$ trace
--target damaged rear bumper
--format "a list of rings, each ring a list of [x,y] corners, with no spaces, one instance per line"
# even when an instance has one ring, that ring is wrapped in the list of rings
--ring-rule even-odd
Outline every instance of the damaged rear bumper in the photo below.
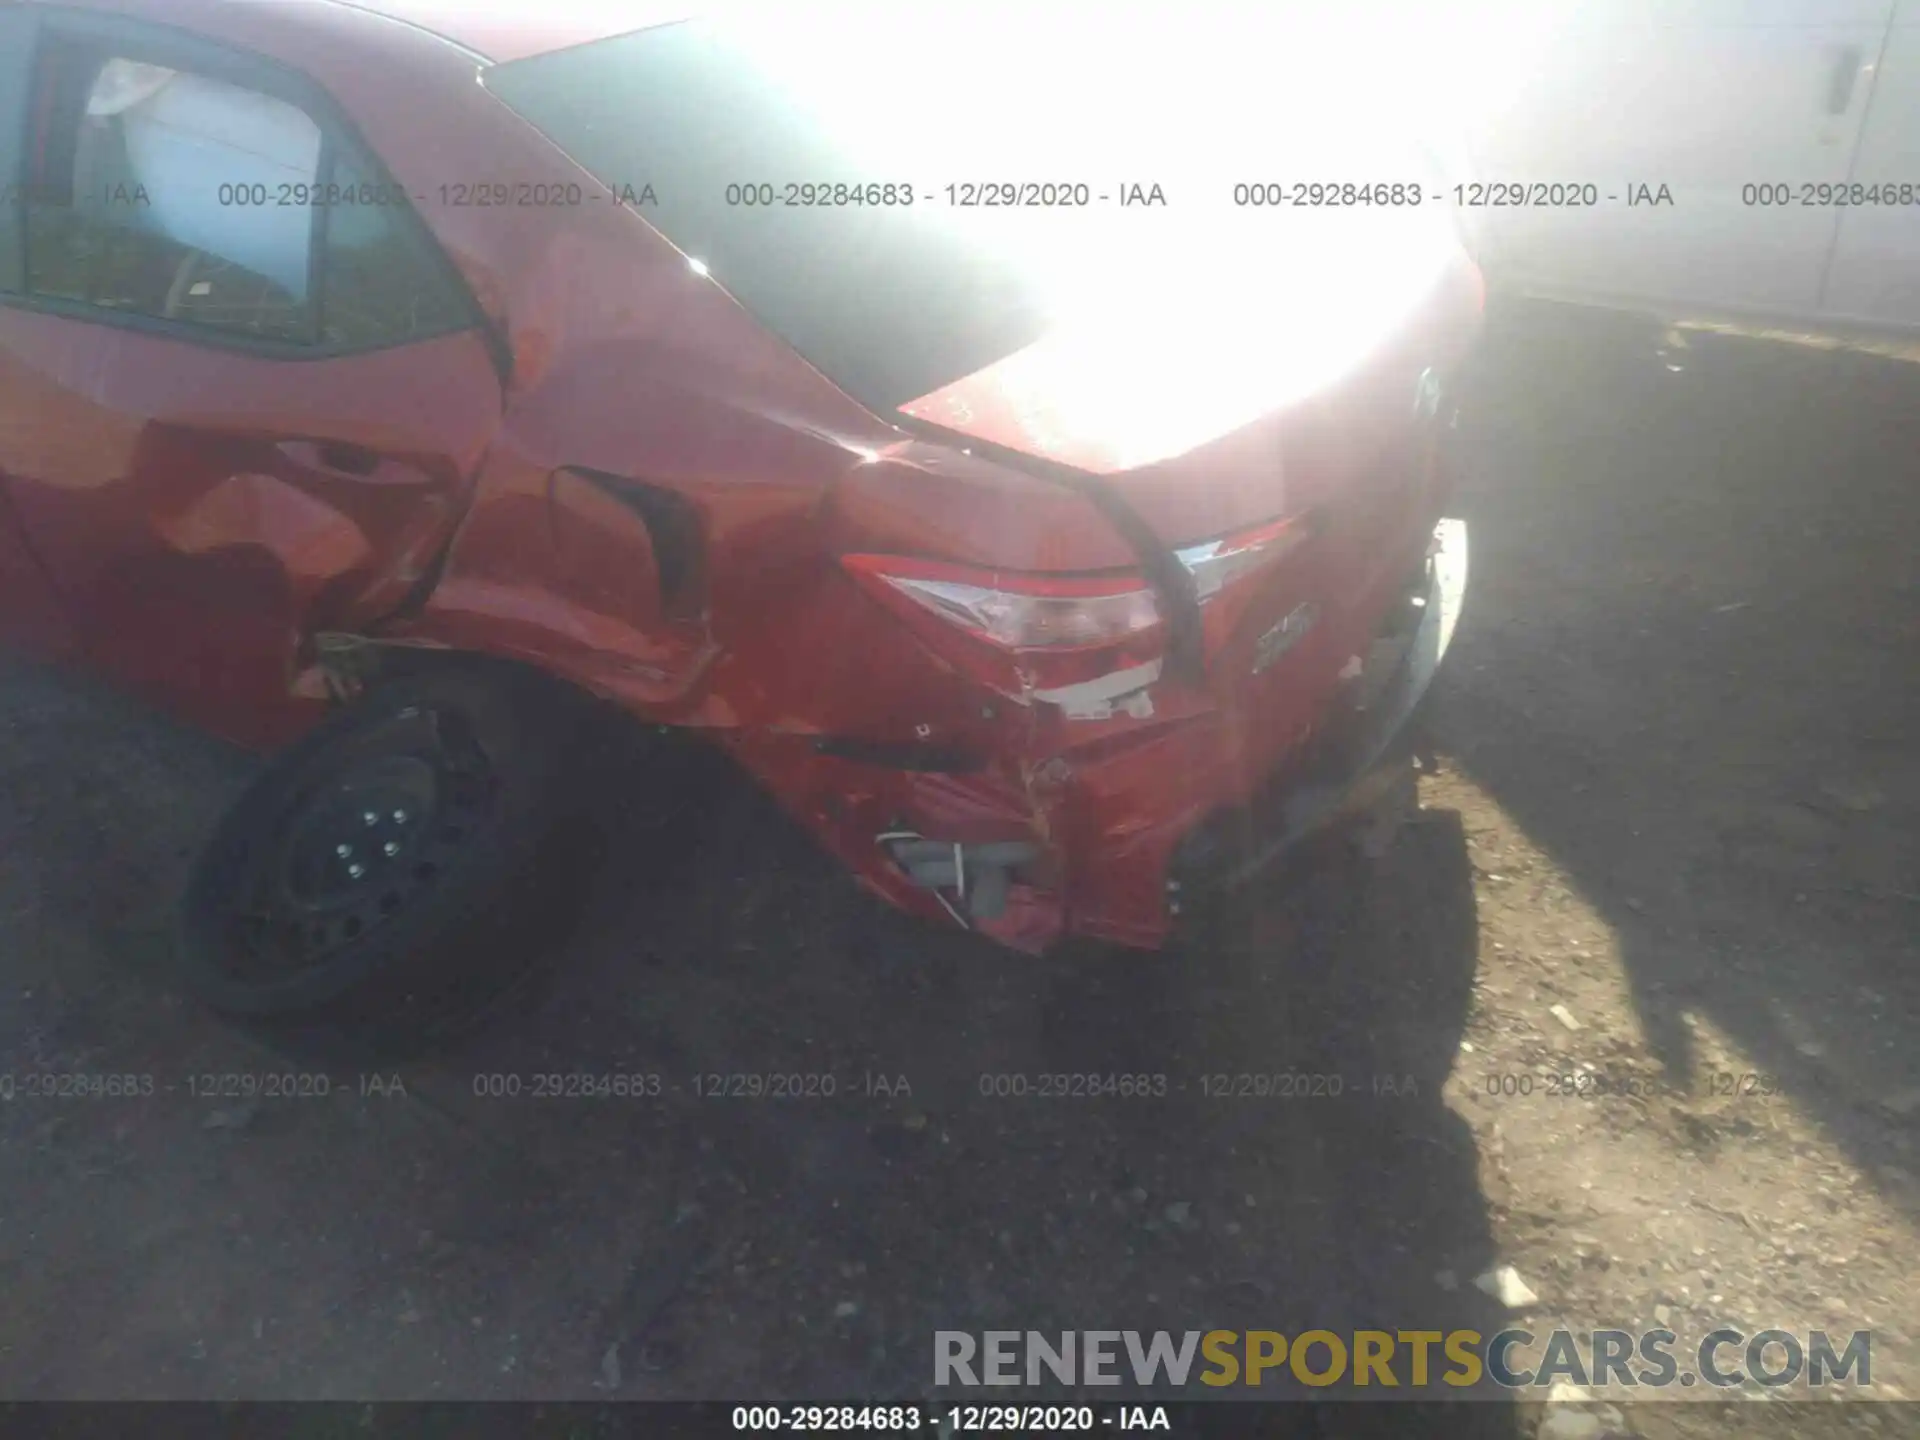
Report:
[[[1344,817],[1368,808],[1407,775],[1414,719],[1450,644],[1467,586],[1466,532],[1461,521],[1441,521],[1413,580],[1338,632],[1315,637],[1325,648],[1308,672],[1325,682],[1264,684],[1260,706],[1222,709],[1197,694],[1182,714],[1176,691],[1161,691],[1163,713],[1131,733],[1110,733],[1064,749],[1022,747],[1026,759],[986,752],[967,764],[927,746],[909,763],[888,749],[869,754],[817,736],[735,733],[727,747],[873,891],[905,910],[1036,954],[1067,933],[1144,949],[1163,945],[1187,905],[1244,884]],[[1351,653],[1359,677],[1343,685],[1330,673]]]

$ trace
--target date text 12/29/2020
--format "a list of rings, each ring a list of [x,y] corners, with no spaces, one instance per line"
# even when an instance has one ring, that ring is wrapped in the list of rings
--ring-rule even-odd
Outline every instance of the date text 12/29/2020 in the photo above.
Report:
[[[180,1095],[190,1100],[258,1100],[404,1097],[408,1091],[399,1072],[360,1072],[342,1078],[325,1072],[199,1072],[165,1082],[150,1072],[99,1073],[33,1070],[25,1072],[0,1072],[0,1102],[29,1101],[131,1100]]]
[[[778,1432],[831,1433],[847,1431],[934,1431],[941,1434],[1127,1431],[1169,1431],[1173,1429],[1166,1406],[1133,1404],[1091,1405],[953,1405],[945,1407],[911,1403],[888,1405],[744,1405],[731,1408],[731,1429],[736,1432]]]

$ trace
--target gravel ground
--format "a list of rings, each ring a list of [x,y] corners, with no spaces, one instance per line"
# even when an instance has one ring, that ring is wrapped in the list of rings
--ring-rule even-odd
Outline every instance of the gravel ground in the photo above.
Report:
[[[8,1398],[784,1398],[925,1392],[935,1329],[1115,1328],[1675,1328],[1684,1347],[1714,1327],[1873,1330],[1873,1394],[1920,1398],[1920,1058],[1920,394],[1920,368],[1902,360],[1542,306],[1500,312],[1468,423],[1474,588],[1432,719],[1440,766],[1421,780],[1423,812],[1378,863],[1330,850],[1160,956],[1074,948],[1039,963],[920,926],[869,902],[763,799],[716,764],[613,729],[599,742],[606,815],[597,883],[552,966],[494,1016],[424,1059],[390,1061],[329,1035],[261,1037],[215,1021],[175,992],[160,934],[191,851],[255,763],[80,679],[0,664],[0,1042],[7,1068],[153,1075],[151,1096],[0,1105],[0,1394]],[[1801,1406],[1644,1404],[1617,1414],[1574,1397],[1542,1435],[1807,1433]],[[1166,1073],[1167,1097],[1062,1101],[984,1097],[982,1074]],[[558,1072],[662,1076],[660,1098],[575,1101],[485,1096],[485,1076]],[[695,1074],[831,1072],[831,1100],[699,1099]],[[251,1103],[195,1094],[206,1074],[324,1072],[331,1094]],[[1338,1097],[1207,1099],[1201,1076],[1288,1073],[1340,1077]],[[1387,1434],[1380,1407],[1327,1401],[1311,1422],[1320,1436]],[[1865,1434],[1920,1433],[1913,1406],[1821,1405]],[[1543,1411],[1497,1403],[1470,1407],[1479,1434],[1532,1434]],[[1533,1294],[1508,1309],[1474,1280],[1503,1265]]]

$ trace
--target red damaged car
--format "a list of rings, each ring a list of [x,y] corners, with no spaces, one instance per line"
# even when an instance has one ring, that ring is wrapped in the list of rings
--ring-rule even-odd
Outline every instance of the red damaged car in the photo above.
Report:
[[[0,635],[37,653],[86,665],[237,741],[280,750],[202,855],[181,909],[184,964],[200,994],[230,1012],[272,1016],[400,1000],[459,964],[476,934],[509,934],[522,877],[555,822],[572,698],[586,693],[724,748],[875,892],[908,911],[1034,952],[1066,933],[1152,948],[1204,889],[1235,884],[1404,774],[1406,724],[1448,643],[1464,585],[1464,530],[1443,517],[1447,434],[1483,291],[1430,175],[1355,117],[1309,101],[1312,56],[1283,81],[1273,45],[1148,22],[820,11],[707,18],[515,3],[0,2],[0,466]]]

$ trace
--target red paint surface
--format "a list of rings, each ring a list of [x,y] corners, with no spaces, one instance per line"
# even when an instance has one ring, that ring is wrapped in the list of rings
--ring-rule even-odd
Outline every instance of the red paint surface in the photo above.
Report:
[[[8,629],[52,652],[78,645],[88,662],[222,733],[260,745],[286,738],[312,719],[311,635],[337,629],[521,658],[617,701],[639,717],[708,731],[876,892],[943,925],[952,919],[886,859],[874,836],[901,827],[945,841],[1033,839],[1046,859],[987,934],[1029,950],[1069,931],[1145,946],[1164,938],[1167,858],[1190,827],[1286,767],[1439,517],[1446,485],[1412,403],[1422,371],[1458,361],[1478,321],[1478,283],[1464,259],[1356,369],[1280,411],[1108,479],[1166,540],[1207,538],[1284,514],[1314,511],[1321,531],[1257,590],[1209,618],[1205,678],[1151,687],[1152,714],[1082,721],[969,681],[838,569],[842,552],[917,554],[1012,571],[1094,571],[1133,565],[1133,554],[1085,499],[1020,469],[907,433],[855,403],[764,330],[632,212],[602,202],[565,210],[439,208],[437,186],[467,180],[597,183],[474,84],[473,61],[431,36],[354,9],[169,0],[165,14],[122,0],[118,7],[258,51],[311,74],[336,97],[408,190],[512,350],[512,380],[503,386],[478,332],[348,358],[284,362],[0,303],[0,599]],[[691,592],[669,607],[658,584],[664,561],[644,520],[582,471],[671,492],[696,516],[701,548]],[[819,754],[820,736],[958,750],[980,762],[966,775],[913,772]],[[1251,674],[1254,640],[1303,598],[1320,605],[1322,621],[1280,665]],[[1034,451],[989,372],[958,387],[991,417],[991,440]],[[1016,366],[1024,415],[1045,411],[1045,366]],[[348,443],[379,458],[365,476],[329,468],[327,443]],[[1114,471],[1099,434],[1078,434],[1089,468]],[[399,608],[437,559],[440,575],[421,605]]]

